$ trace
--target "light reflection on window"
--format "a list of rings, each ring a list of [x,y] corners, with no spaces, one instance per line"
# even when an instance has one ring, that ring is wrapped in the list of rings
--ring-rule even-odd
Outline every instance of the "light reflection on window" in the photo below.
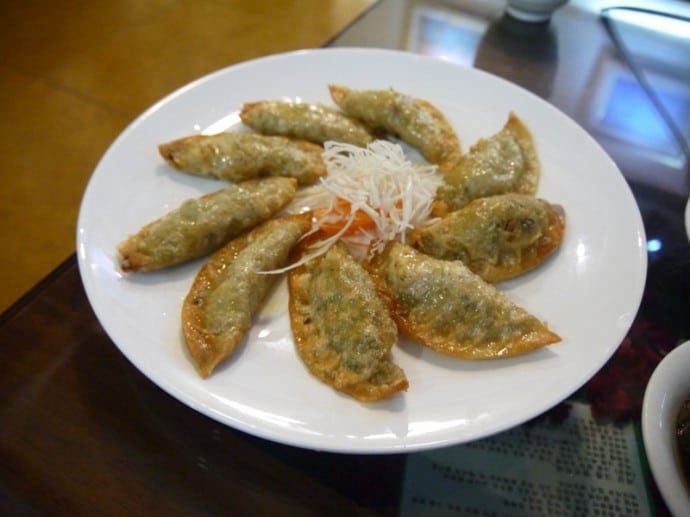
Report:
[[[632,25],[636,25],[662,34],[666,37],[674,37],[682,39],[687,39],[690,35],[688,32],[688,21],[669,16],[664,16],[663,13],[655,14],[652,12],[621,7],[612,10],[618,20]]]
[[[601,126],[617,135],[626,135],[627,141],[655,149],[667,149],[675,145],[672,135],[654,107],[646,94],[637,81],[632,75],[618,74],[611,86],[610,94],[601,121]],[[690,103],[688,98],[670,90],[658,88],[657,93],[659,99],[667,110],[677,120],[690,120]]]
[[[589,100],[589,126],[600,135],[609,137],[609,141],[617,141],[633,145],[636,153],[643,156],[649,156],[675,167],[680,167],[684,162],[683,154],[668,125],[652,102],[649,96],[632,72],[620,61],[611,55],[603,55],[594,79],[595,96]],[[663,74],[656,69],[645,71],[646,78],[654,87],[655,94],[669,115],[676,123],[683,134],[683,138],[688,138],[690,131],[690,91],[683,82]]]
[[[409,49],[422,54],[445,59],[458,64],[469,66],[473,64],[480,42],[488,23],[482,19],[465,16],[455,16],[450,12],[437,9],[423,8],[418,8],[413,11],[410,36],[408,43]]]

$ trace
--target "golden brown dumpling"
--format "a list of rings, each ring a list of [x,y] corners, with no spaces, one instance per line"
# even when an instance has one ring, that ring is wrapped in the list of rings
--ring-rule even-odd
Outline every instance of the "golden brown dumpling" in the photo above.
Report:
[[[505,294],[470,271],[462,262],[436,259],[398,242],[390,242],[381,254],[377,255],[367,266],[380,292],[388,302],[399,329],[414,340],[441,353],[465,359],[486,359],[501,358],[522,354],[559,341],[560,337],[548,329],[545,324],[509,300]]]
[[[454,130],[442,112],[428,101],[403,94],[392,89],[382,90],[354,90],[338,85],[329,85],[330,93],[335,103],[347,114],[360,120],[377,131],[382,131],[391,133],[418,150],[427,160],[443,170],[450,168],[460,159],[461,149],[459,140]]]
[[[201,257],[216,250],[231,239],[274,215],[294,198],[297,188],[296,180],[292,178],[275,177],[243,182],[201,197],[185,201],[176,209],[147,225],[118,245],[123,271],[149,271],[163,268]]]
[[[474,199],[495,195],[509,193],[535,194],[539,180],[541,168],[531,133],[525,125],[514,113],[510,113],[507,121],[502,129],[491,137],[479,139],[454,167],[447,171],[444,178],[445,182],[437,191],[434,215],[442,215],[461,208]]]
[[[267,221],[250,231],[233,240],[214,254],[199,272],[183,303],[182,312],[183,331],[186,344],[196,368],[202,377],[208,377],[217,365],[231,355],[243,340],[251,325],[252,318],[279,275],[262,273],[282,268],[287,265],[292,248],[311,227],[311,213],[306,213]]]
[[[408,382],[403,371],[390,359],[390,350],[397,339],[397,328],[367,273],[352,257],[343,243],[336,243],[323,255],[313,258],[288,274],[290,320],[298,354],[312,374],[326,384],[361,401],[369,402],[385,398],[408,388]]]
[[[559,247],[563,237],[565,216],[560,207],[556,207],[541,199],[522,194],[504,194],[474,200],[459,210],[452,212],[437,222],[413,233],[410,238],[414,247],[427,255],[446,260],[461,260],[468,268],[488,282],[497,282],[517,276],[538,266]]]
[[[270,136],[244,132],[223,132],[212,135],[192,135],[159,145],[159,153],[173,167],[187,173],[236,182],[266,176],[286,176],[296,178],[301,185],[313,184],[327,172],[321,156],[322,150],[321,146],[307,141],[295,140],[280,136]]]
[[[320,144],[330,140],[364,147],[375,139],[363,123],[346,115],[341,111],[318,104],[300,102],[273,100],[246,103],[240,113],[240,117],[243,123],[260,133],[267,135],[280,135],[309,141]]]

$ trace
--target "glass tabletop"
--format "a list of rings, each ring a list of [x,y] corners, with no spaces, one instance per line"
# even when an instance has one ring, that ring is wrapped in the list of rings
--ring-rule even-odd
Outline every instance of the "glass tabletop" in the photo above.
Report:
[[[690,191],[688,144],[690,140],[690,74],[687,4],[656,2],[654,12],[641,9],[604,9],[610,3],[572,0],[557,10],[548,23],[525,23],[505,15],[505,1],[381,0],[326,45],[334,47],[371,47],[400,49],[436,57],[496,74],[535,93],[574,119],[609,153],[627,180],[641,211],[647,236],[648,276],[640,310],[619,350],[597,375],[569,399],[538,418],[500,435],[455,447],[411,454],[335,454],[280,445],[234,430],[204,416],[164,393],[133,367],[108,338],[89,306],[73,256],[0,317],[0,416],[0,508],[6,513],[147,512],[270,514],[425,515],[492,511],[510,515],[591,513],[640,515],[669,513],[649,470],[639,434],[643,392],[655,366],[678,344],[690,338],[690,246],[683,216]]]

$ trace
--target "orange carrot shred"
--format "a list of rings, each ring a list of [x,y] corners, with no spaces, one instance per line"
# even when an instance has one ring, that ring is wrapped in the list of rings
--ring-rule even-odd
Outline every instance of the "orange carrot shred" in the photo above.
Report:
[[[330,236],[334,235],[342,229],[351,217],[352,221],[342,236],[351,236],[368,231],[373,231],[376,227],[376,223],[367,213],[360,209],[357,209],[352,217],[352,207],[350,202],[341,198],[337,198],[335,207],[331,209],[323,208],[315,211],[315,217],[319,223],[319,228],[325,235]]]

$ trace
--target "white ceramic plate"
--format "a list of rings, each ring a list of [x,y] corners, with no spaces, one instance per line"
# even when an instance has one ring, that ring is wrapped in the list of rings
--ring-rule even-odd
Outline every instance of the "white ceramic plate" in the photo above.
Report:
[[[645,449],[653,476],[667,505],[674,515],[681,516],[690,515],[690,494],[683,481],[675,430],[677,415],[682,401],[690,395],[690,340],[675,348],[657,367],[651,377],[645,392],[642,411],[642,430]]]
[[[587,381],[615,351],[637,312],[646,276],[645,238],[639,210],[620,172],[599,146],[574,122],[536,96],[499,78],[440,60],[397,51],[362,49],[326,49],[278,55],[243,63],[204,77],[169,95],[140,116],[115,141],[98,164],[83,198],[78,224],[78,257],[81,274],[90,301],[105,330],[130,361],[156,384],[192,408],[237,429],[275,441],[322,450],[371,453],[409,451],[475,440],[524,422],[555,405]],[[122,239],[190,197],[221,188],[218,182],[191,177],[168,168],[157,153],[157,144],[196,132],[238,128],[237,112],[245,101],[284,97],[329,103],[327,84],[338,83],[356,88],[392,88],[434,102],[452,121],[465,147],[499,130],[513,109],[533,131],[544,170],[538,194],[565,207],[568,228],[561,249],[540,269],[502,286],[511,298],[545,321],[564,338],[562,343],[523,357],[487,362],[456,361],[404,341],[394,351],[394,359],[406,370],[410,391],[389,401],[365,405],[339,394],[310,376],[294,352],[288,318],[286,281],[281,282],[258,317],[243,347],[208,380],[200,379],[189,361],[181,335],[180,304],[202,262],[151,274],[123,276],[117,267],[115,247]]]

